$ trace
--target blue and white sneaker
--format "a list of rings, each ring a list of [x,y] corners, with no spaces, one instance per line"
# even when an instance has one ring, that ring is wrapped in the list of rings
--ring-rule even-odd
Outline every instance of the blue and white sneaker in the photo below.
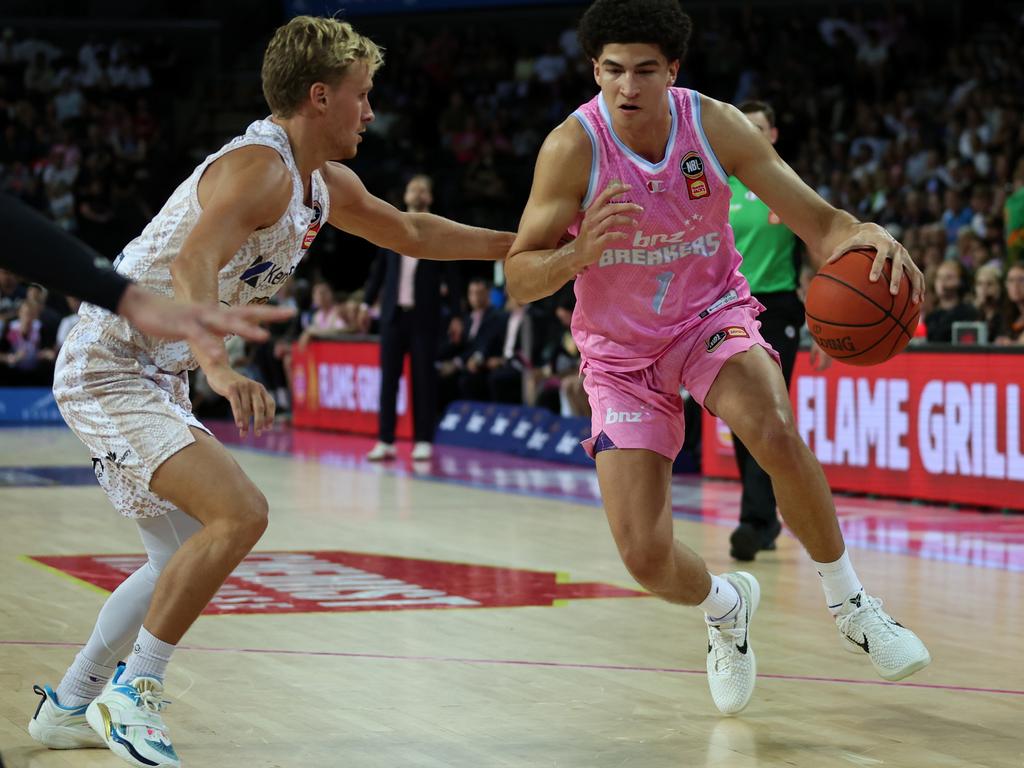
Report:
[[[106,746],[88,724],[85,714],[88,704],[75,707],[65,707],[59,703],[56,693],[47,685],[40,688],[37,684],[32,690],[42,697],[38,707],[28,726],[28,732],[33,739],[51,749],[100,748]]]
[[[159,713],[169,703],[163,699],[163,683],[155,678],[138,677],[127,683],[120,679],[126,667],[122,661],[102,692],[86,709],[86,720],[113,753],[131,765],[146,768],[180,768],[181,763],[171,743],[167,729]]]

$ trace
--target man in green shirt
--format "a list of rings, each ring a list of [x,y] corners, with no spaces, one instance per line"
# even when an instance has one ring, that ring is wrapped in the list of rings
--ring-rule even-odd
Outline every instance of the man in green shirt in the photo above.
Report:
[[[1007,254],[1006,267],[1016,263],[1024,263],[1024,157],[1017,164],[1014,175],[1014,191],[1006,199],[1004,214]]]
[[[751,292],[766,309],[759,316],[762,337],[778,352],[787,386],[790,382],[804,318],[804,307],[797,293],[799,262],[798,239],[765,204],[737,178],[731,177],[730,223],[734,232],[736,247],[743,257],[740,269],[750,284]],[[732,558],[745,561],[753,560],[759,550],[773,550],[781,528],[776,509],[776,500],[769,475],[760,466],[734,433],[732,439],[743,488],[739,525],[730,537]],[[773,145],[778,137],[774,111],[770,105],[759,101],[747,101],[738,107]],[[831,361],[812,343],[812,362],[820,371]]]

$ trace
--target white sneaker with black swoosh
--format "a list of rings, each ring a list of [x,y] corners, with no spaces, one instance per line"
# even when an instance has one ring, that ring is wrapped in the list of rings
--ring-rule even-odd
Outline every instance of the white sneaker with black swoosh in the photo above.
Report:
[[[835,619],[845,649],[854,653],[867,653],[878,674],[885,680],[894,681],[901,680],[928,665],[931,659],[928,650],[915,633],[904,627],[882,610],[882,601],[861,591],[845,599]]]
[[[760,594],[759,585],[754,575],[740,571],[723,575],[736,589],[742,599],[737,619],[725,624],[708,624],[708,643],[707,672],[710,691],[715,704],[722,713],[733,714],[745,708],[752,695],[756,680],[756,662],[749,636],[750,622],[759,604]]]

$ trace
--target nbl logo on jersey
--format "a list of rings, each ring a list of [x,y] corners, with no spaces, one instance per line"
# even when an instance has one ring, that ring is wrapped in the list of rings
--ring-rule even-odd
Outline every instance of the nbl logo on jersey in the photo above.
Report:
[[[705,343],[707,352],[710,353],[714,352],[722,343],[731,338],[750,338],[748,333],[742,326],[730,326],[718,331],[708,338]]]
[[[302,251],[309,248],[320,230],[323,211],[320,201],[313,201],[313,214],[309,228],[305,234],[302,244]]]
[[[680,170],[685,178],[689,199],[694,200],[709,196],[710,192],[705,172],[705,166],[702,158],[696,151],[690,151],[680,160]]]

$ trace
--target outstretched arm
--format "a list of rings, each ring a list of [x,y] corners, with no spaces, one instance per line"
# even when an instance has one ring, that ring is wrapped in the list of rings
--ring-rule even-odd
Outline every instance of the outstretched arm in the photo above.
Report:
[[[598,260],[604,247],[627,236],[617,228],[636,226],[630,215],[643,211],[639,205],[613,202],[613,198],[628,190],[629,186],[613,183],[599,193],[587,209],[576,240],[564,243],[567,231],[576,218],[587,193],[592,149],[584,130],[575,118],[570,118],[549,134],[538,155],[530,196],[520,222],[519,231],[505,266],[508,291],[519,301],[525,303],[550,295],[588,266]]]
[[[714,151],[728,175],[735,175],[759,197],[807,244],[813,265],[818,269],[827,261],[834,261],[848,251],[863,247],[876,249],[877,255],[869,276],[877,281],[886,260],[893,262],[890,290],[896,295],[904,272],[911,282],[914,302],[920,301],[924,291],[924,277],[905,249],[878,224],[859,222],[854,216],[831,206],[805,184],[778,155],[772,146],[737,108],[702,96],[703,124]]]
[[[2,266],[27,279],[39,282],[66,295],[71,295],[124,316],[147,335],[171,339],[185,339],[204,351],[208,358],[226,363],[223,336],[234,333],[250,340],[264,341],[269,334],[256,323],[281,321],[292,315],[288,308],[260,307],[225,308],[215,304],[191,304],[177,303],[138,286],[112,269],[96,266],[96,260],[103,258],[86,245],[69,235],[36,211],[6,194],[0,196],[0,230],[5,231],[7,240],[2,252]]]
[[[402,212],[386,202],[369,193],[356,174],[348,168],[338,163],[328,162],[321,170],[328,187],[331,201],[328,221],[331,225],[388,249],[413,257],[436,260],[504,260],[515,234],[468,226],[430,213]]]

